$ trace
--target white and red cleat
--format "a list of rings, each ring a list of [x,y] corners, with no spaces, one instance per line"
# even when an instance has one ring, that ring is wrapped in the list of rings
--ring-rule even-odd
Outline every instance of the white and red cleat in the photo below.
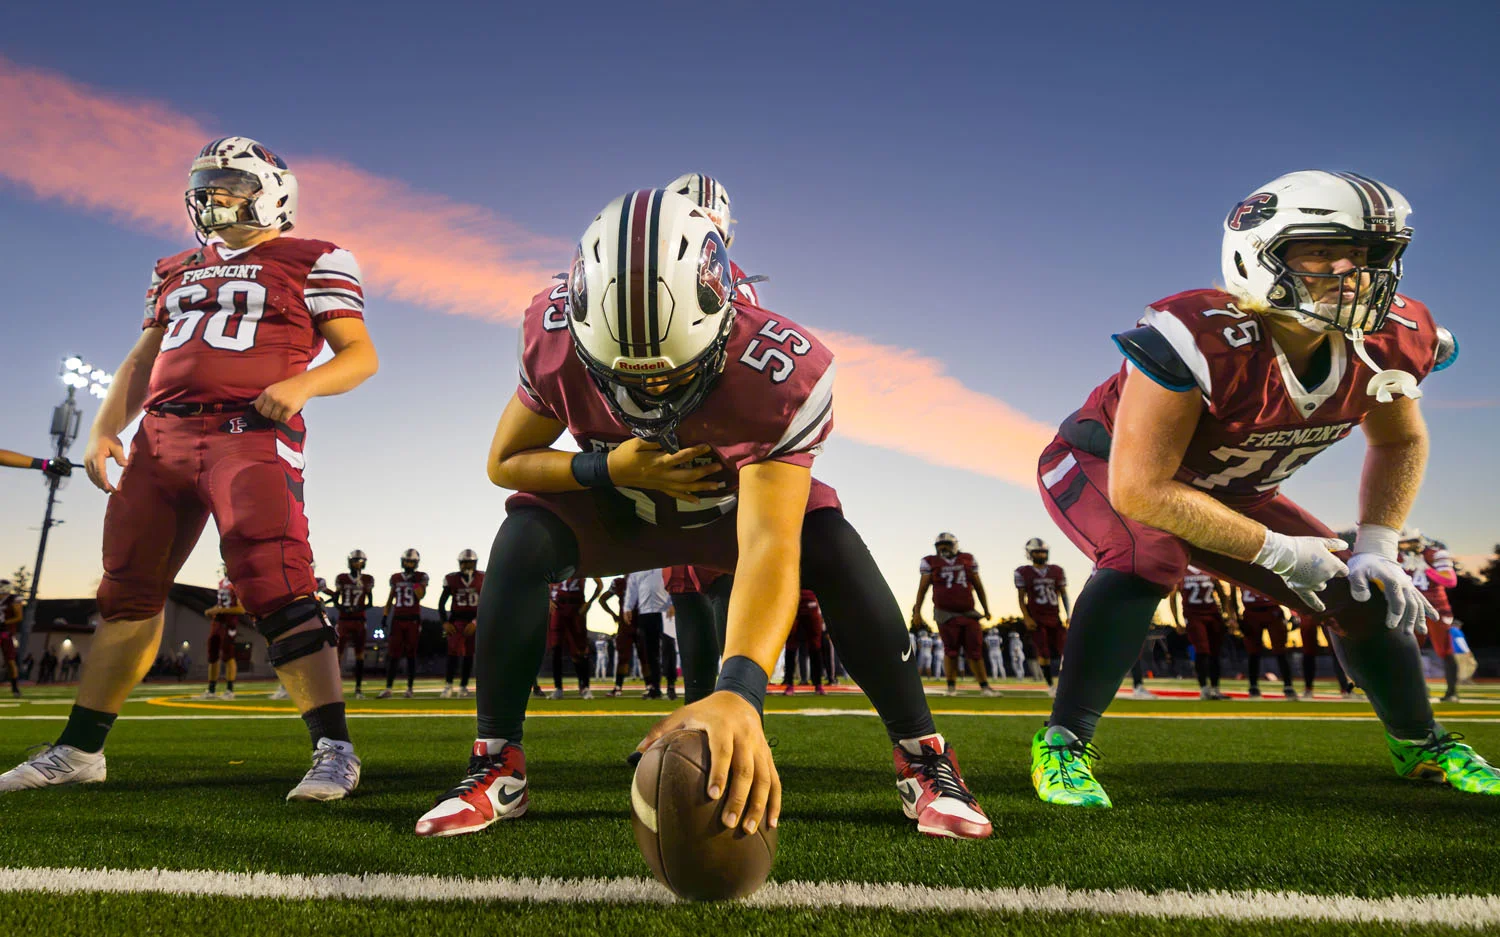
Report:
[[[983,839],[992,836],[992,824],[963,781],[954,752],[941,735],[935,734],[919,738],[901,740],[894,748],[894,760],[903,810],[906,816],[917,821],[917,830],[925,835],[967,839]]]
[[[498,820],[519,818],[525,814],[529,799],[525,774],[525,758],[521,745],[501,740],[480,740],[475,741],[467,776],[454,788],[443,795],[417,822],[415,831],[418,836],[454,836],[481,831]]]

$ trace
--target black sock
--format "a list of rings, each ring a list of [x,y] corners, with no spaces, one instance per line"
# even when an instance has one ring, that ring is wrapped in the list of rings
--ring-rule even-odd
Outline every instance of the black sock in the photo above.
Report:
[[[458,656],[449,654],[447,657],[446,662],[445,683],[451,686],[454,680],[458,667]]]
[[[89,709],[75,704],[71,709],[66,725],[56,744],[67,745],[87,753],[98,753],[104,746],[105,740],[118,714]]]
[[[553,683],[556,690],[561,691],[563,687],[562,669],[563,661],[563,650],[560,643],[553,648]]]
[[[1052,673],[1051,662],[1040,664],[1040,668],[1043,674],[1045,680],[1048,686],[1052,686],[1054,682]]]
[[[572,530],[557,516],[542,508],[524,507],[511,511],[493,541],[480,600],[477,648],[475,663],[478,738],[501,738],[520,743],[525,713],[546,650],[549,582],[565,578],[577,564],[578,546]]]
[[[1260,661],[1261,655],[1257,654],[1249,654],[1247,657],[1247,665],[1249,688],[1252,690],[1258,689],[1259,683],[1261,676],[1261,666]]]
[[[1208,670],[1210,685],[1215,689],[1219,688],[1221,677],[1221,664],[1218,655],[1210,655],[1208,658]]]
[[[210,694],[214,694],[216,691],[217,681],[209,681],[207,692]]]
[[[473,662],[473,657],[470,655],[462,657],[461,666],[461,689],[467,689],[470,680]]]
[[[586,658],[574,658],[573,661],[580,691],[585,690],[589,688],[589,672],[588,663]]]
[[[226,688],[228,692],[233,693],[234,691],[234,683],[232,680],[226,682]]]
[[[1306,696],[1312,694],[1316,678],[1317,658],[1315,653],[1304,651],[1302,657],[1302,663],[1304,688]]]
[[[301,715],[308,729],[314,748],[320,739],[325,738],[342,742],[351,742],[346,721],[345,702],[339,701],[313,708]]]
[[[362,691],[362,683],[364,672],[364,662],[362,657],[356,659],[354,663],[354,674],[356,686],[356,692]]]
[[[414,655],[407,658],[407,689],[409,692],[413,690],[415,675],[416,659]]]
[[[389,690],[393,687],[397,672],[397,668],[399,659],[393,659],[387,658],[386,689]]]
[[[1446,683],[1446,695],[1456,695],[1458,683],[1458,663],[1455,656],[1450,655],[1440,659],[1442,664]]]
[[[1137,659],[1165,590],[1139,577],[1106,568],[1095,573],[1085,585],[1076,602],[1063,653],[1069,664],[1060,678],[1049,724],[1065,727],[1086,742],[1092,739],[1099,719],[1111,703],[1133,659]]]
[[[883,721],[891,741],[927,736],[936,731],[911,646],[905,616],[864,542],[838,510],[825,509],[812,512],[804,520],[802,539],[802,583],[819,597],[828,634],[852,680],[867,694]]]
[[[1284,652],[1276,655],[1281,678],[1285,689],[1292,689],[1294,682],[1291,670],[1291,663],[1290,654]]]
[[[1132,686],[1138,688],[1144,686],[1144,668],[1138,657],[1131,669]]]
[[[1200,688],[1206,687],[1208,680],[1208,663],[1206,655],[1200,654],[1195,656],[1194,665],[1197,678]]]

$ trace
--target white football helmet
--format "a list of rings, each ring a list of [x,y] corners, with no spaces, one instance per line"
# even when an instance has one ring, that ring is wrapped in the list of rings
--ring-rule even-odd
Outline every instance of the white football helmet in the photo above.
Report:
[[[471,564],[477,567],[478,559],[477,553],[471,549],[464,549],[458,556],[458,563],[461,571],[465,564]]]
[[[191,165],[185,200],[189,216],[200,239],[204,241],[215,231],[237,225],[286,231],[293,228],[298,198],[298,180],[280,157],[251,138],[234,136],[217,139],[205,146]],[[214,204],[211,196],[216,189],[248,200],[241,206],[222,206]]]
[[[1402,194],[1382,183],[1351,172],[1297,171],[1271,181],[1237,204],[1225,218],[1221,257],[1223,274],[1228,290],[1265,309],[1295,318],[1309,329],[1359,334],[1379,330],[1390,310],[1402,272],[1400,259],[1413,234],[1406,221],[1412,209]],[[1367,265],[1345,274],[1291,273],[1284,260],[1285,247],[1296,240],[1331,240],[1357,243],[1369,248]],[[1370,286],[1352,301],[1314,303],[1305,281],[1316,277],[1336,280],[1357,274],[1368,276]]]
[[[934,548],[939,555],[948,556],[955,556],[959,551],[959,546],[957,536],[950,532],[940,532],[936,537],[934,543]],[[949,546],[949,550],[945,552],[942,547]]]
[[[420,552],[414,548],[410,548],[403,552],[401,559],[401,566],[404,571],[413,571],[418,568],[420,561]]]
[[[715,178],[699,173],[687,173],[672,181],[666,188],[670,191],[684,196],[695,202],[708,216],[718,229],[726,246],[731,245],[733,240],[730,199],[724,187]]]
[[[615,415],[637,436],[658,441],[675,451],[677,424],[703,402],[725,365],[725,351],[734,315],[734,291],[727,248],[715,224],[696,203],[665,189],[640,190],[615,199],[593,220],[581,238],[568,279],[568,323],[577,353]]]
[[[1042,552],[1050,555],[1050,547],[1044,540],[1035,537],[1028,540],[1025,544],[1024,550],[1027,558],[1037,562],[1033,554],[1037,552]]]

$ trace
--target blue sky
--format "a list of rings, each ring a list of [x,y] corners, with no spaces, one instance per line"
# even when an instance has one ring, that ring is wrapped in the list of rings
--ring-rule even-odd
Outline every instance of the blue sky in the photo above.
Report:
[[[735,197],[737,262],[772,279],[761,292],[767,306],[795,319],[939,358],[956,379],[1050,425],[1075,408],[1119,362],[1107,335],[1129,326],[1146,302],[1217,279],[1219,222],[1230,206],[1265,180],[1296,168],[1349,168],[1399,187],[1415,207],[1404,291],[1423,300],[1461,339],[1462,361],[1426,385],[1435,459],[1414,522],[1464,554],[1485,553],[1500,535],[1491,475],[1500,398],[1491,369],[1500,330],[1475,281],[1492,266],[1499,74],[1491,65],[1500,7],[1374,3],[1335,13],[1300,4],[1156,5],[1147,13],[1088,2],[1012,11],[954,5],[607,5],[391,7],[331,3],[299,11],[285,30],[242,9],[220,26],[202,5],[147,3],[86,17],[57,4],[7,11],[0,54],[17,67],[46,69],[110,95],[154,101],[214,131],[255,136],[289,159],[330,159],[495,213],[530,233],[566,245],[615,194],[697,169],[715,174]],[[413,544],[440,573],[465,546],[485,551],[504,497],[483,480],[482,461],[494,420],[514,386],[514,329],[386,298],[372,282],[368,321],[385,358],[381,375],[349,397],[309,405],[309,500],[315,550],[329,574],[356,545],[384,572]],[[0,447],[43,450],[60,355],[77,352],[112,367],[133,341],[148,265],[183,242],[35,195],[0,177],[0,279],[7,285]],[[817,473],[836,486],[904,603],[916,588],[916,561],[939,529],[954,529],[987,571],[1000,608],[1014,607],[1007,576],[1028,536],[1044,535],[1079,583],[1089,569],[1046,519],[1034,490],[836,436]],[[67,489],[42,592],[85,593],[97,576],[103,497],[79,478]],[[1294,478],[1287,492],[1335,524],[1352,521],[1362,445],[1352,440],[1325,454]],[[12,472],[0,480],[0,570],[31,562],[44,496],[36,478]],[[920,441],[929,451],[971,450],[988,429],[979,421],[964,435]],[[216,565],[211,530],[182,578],[207,583]],[[299,231],[339,241],[341,231]]]

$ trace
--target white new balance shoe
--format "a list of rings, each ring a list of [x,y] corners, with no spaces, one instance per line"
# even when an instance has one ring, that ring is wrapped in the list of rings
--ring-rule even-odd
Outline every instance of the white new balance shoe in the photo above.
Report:
[[[352,743],[321,738],[314,750],[312,767],[300,782],[287,795],[287,801],[328,801],[342,799],[353,791],[359,783],[361,770],[361,761],[355,753]]]
[[[106,763],[104,753],[87,753],[67,745],[44,745],[20,765],[0,775],[0,792],[9,792],[57,785],[95,783],[104,781],[106,777]]]
[[[440,699],[448,699],[455,698],[456,694],[455,688],[451,684],[447,684],[440,693]]]
[[[1143,685],[1137,685],[1132,688],[1131,694],[1131,698],[1137,700],[1154,700],[1158,698],[1156,694]]]
[[[275,700],[285,700],[289,698],[289,694],[284,685],[278,684],[276,688],[270,695],[268,699]]]

